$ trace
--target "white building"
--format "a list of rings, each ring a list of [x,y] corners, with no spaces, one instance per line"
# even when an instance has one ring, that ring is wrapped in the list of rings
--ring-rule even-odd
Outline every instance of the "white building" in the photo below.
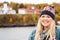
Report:
[[[4,4],[1,8],[0,6],[0,14],[16,14],[16,11],[12,9],[12,8],[7,5],[7,2],[4,2]]]
[[[26,9],[24,8],[20,8],[19,10],[18,8],[18,13],[21,14],[26,14]]]
[[[1,6],[0,8],[0,14],[2,14],[3,13],[2,8]]]
[[[16,12],[17,11],[13,10],[10,6],[7,14],[16,14]]]
[[[56,22],[59,24],[60,26],[60,20]]]

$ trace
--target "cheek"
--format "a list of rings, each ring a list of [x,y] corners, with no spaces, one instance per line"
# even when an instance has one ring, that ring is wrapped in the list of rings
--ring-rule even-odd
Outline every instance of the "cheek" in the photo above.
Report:
[[[49,23],[53,22],[52,21],[52,19],[48,19]]]
[[[42,17],[40,20],[41,25],[43,23],[44,19]]]
[[[44,23],[44,21],[45,21],[49,24],[51,24],[51,23],[53,19],[49,18],[48,18],[44,20],[42,17],[40,20],[40,23]]]
[[[44,21],[42,20],[44,19],[40,18],[40,22]]]

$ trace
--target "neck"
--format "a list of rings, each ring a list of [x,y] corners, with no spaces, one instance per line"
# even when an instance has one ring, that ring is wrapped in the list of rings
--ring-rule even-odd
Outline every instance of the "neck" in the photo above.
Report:
[[[48,30],[49,28],[50,27],[44,26],[43,25],[43,30]]]

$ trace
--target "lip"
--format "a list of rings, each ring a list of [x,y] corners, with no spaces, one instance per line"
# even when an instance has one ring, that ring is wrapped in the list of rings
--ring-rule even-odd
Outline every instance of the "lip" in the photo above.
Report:
[[[49,21],[43,21],[43,23],[49,23]]]
[[[43,22],[42,23],[43,26],[48,26],[49,24],[49,22],[47,21]]]

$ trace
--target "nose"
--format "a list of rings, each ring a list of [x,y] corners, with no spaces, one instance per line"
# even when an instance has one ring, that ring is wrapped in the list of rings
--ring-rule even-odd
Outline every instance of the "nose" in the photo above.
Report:
[[[44,20],[47,20],[47,17],[44,17]]]

